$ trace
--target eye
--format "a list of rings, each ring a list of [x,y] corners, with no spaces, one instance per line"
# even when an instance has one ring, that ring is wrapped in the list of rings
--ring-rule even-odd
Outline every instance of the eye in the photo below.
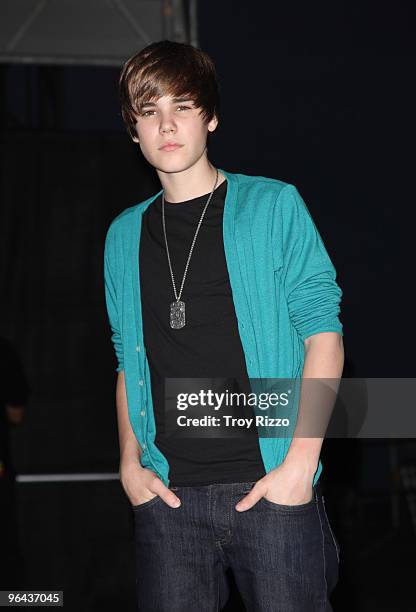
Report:
[[[149,111],[143,111],[141,114],[141,116],[146,117],[146,116],[150,116],[149,114],[154,112],[156,111],[147,110]]]
[[[189,110],[192,108],[189,106],[184,105],[176,107],[179,109]]]

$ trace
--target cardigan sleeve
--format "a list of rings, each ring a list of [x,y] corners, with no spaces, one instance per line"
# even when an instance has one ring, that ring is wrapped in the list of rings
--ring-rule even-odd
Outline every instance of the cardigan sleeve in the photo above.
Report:
[[[295,186],[287,184],[279,194],[281,215],[283,250],[283,274],[286,299],[290,318],[299,335],[302,340],[317,333],[333,331],[343,335],[342,324],[339,319],[340,307],[342,292],[336,281],[336,272],[306,205]]]
[[[119,315],[117,305],[116,282],[116,277],[114,267],[114,255],[112,245],[111,225],[106,236],[104,252],[104,275],[105,295],[108,317],[112,333],[111,338],[114,348],[118,364],[116,371],[119,372],[124,370],[123,344],[120,331],[119,320]]]

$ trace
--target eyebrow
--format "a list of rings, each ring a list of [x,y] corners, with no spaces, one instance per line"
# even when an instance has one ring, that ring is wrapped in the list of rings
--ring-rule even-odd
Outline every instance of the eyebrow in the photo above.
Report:
[[[176,98],[172,99],[172,104],[183,103],[188,102],[192,102],[194,101],[189,98]],[[146,102],[141,105],[141,109],[143,109],[145,107],[156,107],[156,104],[152,102]]]

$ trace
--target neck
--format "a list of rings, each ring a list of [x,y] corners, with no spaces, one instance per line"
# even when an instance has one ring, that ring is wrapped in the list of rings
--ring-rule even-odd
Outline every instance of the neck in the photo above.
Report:
[[[172,203],[182,202],[188,200],[196,198],[212,191],[216,177],[216,168],[210,163],[205,154],[199,161],[188,169],[177,172],[165,172],[158,170],[157,171],[164,193],[165,200]],[[226,179],[222,173],[218,172],[217,187]]]

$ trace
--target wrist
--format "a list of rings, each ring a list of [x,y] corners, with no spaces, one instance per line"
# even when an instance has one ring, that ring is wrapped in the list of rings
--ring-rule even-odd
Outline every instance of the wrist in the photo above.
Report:
[[[288,453],[283,461],[284,465],[290,467],[290,469],[306,475],[313,477],[318,467],[318,461],[314,458],[309,457],[305,455],[299,454],[295,456]]]
[[[120,470],[123,469],[123,470],[127,469],[131,467],[143,469],[140,462],[140,458],[138,453],[136,454],[127,453],[125,454],[121,454],[120,457]]]

